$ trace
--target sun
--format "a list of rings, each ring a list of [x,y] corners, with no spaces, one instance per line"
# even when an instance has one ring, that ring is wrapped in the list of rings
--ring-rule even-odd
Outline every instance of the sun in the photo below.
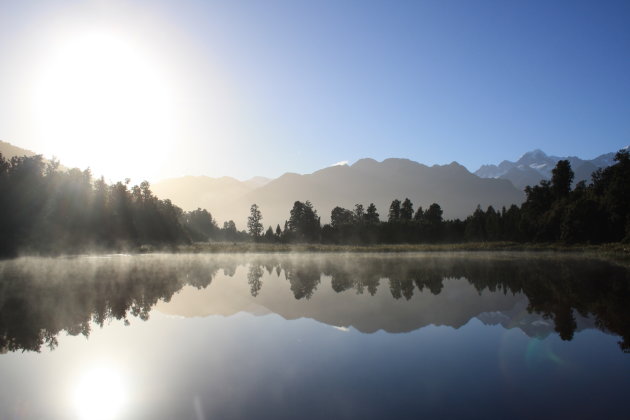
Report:
[[[123,377],[119,371],[114,368],[106,366],[99,366],[86,371],[83,374],[75,385],[73,396],[73,405],[79,420],[113,420],[119,417],[124,409],[128,401],[128,392],[127,385]]]
[[[32,86],[32,122],[35,126],[38,138],[47,145],[44,147],[68,166],[91,167],[96,175],[104,174],[114,180],[121,180],[125,178],[142,179],[155,174],[165,162],[175,141],[175,110],[173,88],[163,66],[129,37],[102,30],[72,34],[50,50]]]

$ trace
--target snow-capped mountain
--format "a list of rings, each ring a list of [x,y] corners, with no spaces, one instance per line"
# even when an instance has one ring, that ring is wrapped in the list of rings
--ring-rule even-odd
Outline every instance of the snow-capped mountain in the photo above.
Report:
[[[607,167],[614,164],[614,152],[604,154],[590,160],[586,160],[573,156],[566,157],[550,156],[541,150],[537,149],[526,153],[519,158],[516,162],[505,160],[497,165],[491,164],[483,165],[473,173],[482,178],[497,178],[510,180],[517,188],[522,189],[528,185],[536,185],[542,180],[551,178],[552,171],[556,164],[560,160],[569,160],[572,168],[575,174],[574,183],[584,180],[589,181],[593,172],[599,168]],[[628,149],[628,146],[623,149]]]

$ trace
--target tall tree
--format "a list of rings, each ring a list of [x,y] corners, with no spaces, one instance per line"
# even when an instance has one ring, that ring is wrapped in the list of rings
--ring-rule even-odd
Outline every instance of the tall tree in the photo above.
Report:
[[[250,215],[247,222],[248,232],[255,240],[260,238],[262,234],[263,230],[263,226],[261,222],[262,218],[263,218],[261,212],[256,204],[252,204],[250,211]]]
[[[366,222],[370,224],[375,224],[379,223],[380,219],[380,216],[374,203],[370,203],[366,211],[365,218]]]
[[[270,225],[264,235],[265,239],[265,241],[270,242],[274,242],[275,238],[273,229]]]
[[[413,220],[416,222],[420,223],[424,221],[424,212],[422,206],[419,206],[414,216]]]
[[[317,211],[313,207],[312,203],[309,201],[304,202],[296,201],[290,212],[290,217],[288,221],[288,226],[290,231],[297,236],[298,240],[303,240],[309,242],[318,240],[320,232],[320,219],[317,215]]]
[[[551,186],[552,191],[556,199],[567,197],[571,190],[571,185],[574,178],[574,174],[571,168],[570,162],[567,160],[559,160],[552,171]]]
[[[349,225],[353,223],[354,217],[353,212],[347,209],[342,208],[337,206],[331,212],[331,226],[335,228],[346,225]]]
[[[425,218],[427,222],[433,225],[439,225],[442,221],[442,216],[443,212],[441,208],[437,203],[433,203],[428,208],[425,213]]]
[[[355,223],[363,223],[364,221],[365,216],[365,212],[364,208],[362,204],[355,204],[354,212],[354,217]]]
[[[401,204],[400,200],[396,199],[392,201],[392,202],[389,209],[388,220],[390,222],[395,222],[400,220],[400,208]]]
[[[402,206],[400,210],[400,219],[404,221],[411,221],[414,213],[413,212],[413,205],[410,199],[409,198],[405,198],[404,202],[403,200]]]

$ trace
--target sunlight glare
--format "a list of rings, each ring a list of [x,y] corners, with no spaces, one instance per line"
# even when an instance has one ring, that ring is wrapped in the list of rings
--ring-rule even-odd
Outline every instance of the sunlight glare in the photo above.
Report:
[[[157,171],[168,156],[173,140],[175,119],[174,114],[173,95],[162,65],[149,59],[145,51],[125,37],[104,31],[93,31],[72,36],[60,43],[59,47],[52,50],[33,86],[33,119],[39,138],[46,143],[47,147],[66,164],[83,168],[90,166],[97,175],[103,173],[119,180],[125,177],[144,177]]]
[[[73,401],[76,412],[80,420],[112,420],[117,418],[123,409],[127,401],[128,394],[128,390],[121,374],[115,369],[108,367],[96,367],[84,373],[77,384],[73,396]]]

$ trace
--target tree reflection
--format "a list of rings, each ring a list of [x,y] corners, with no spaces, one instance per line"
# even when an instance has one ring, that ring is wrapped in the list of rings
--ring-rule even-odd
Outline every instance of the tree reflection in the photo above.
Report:
[[[321,269],[318,264],[311,262],[304,264],[289,262],[284,266],[285,270],[285,275],[290,284],[290,288],[294,295],[295,299],[310,299],[320,282],[321,276]]]
[[[555,330],[563,340],[571,340],[577,329],[576,315],[593,318],[597,327],[621,337],[620,347],[625,352],[630,352],[630,278],[628,269],[601,261],[564,258],[506,258],[444,257],[426,258],[365,256],[341,257],[333,256],[318,258],[283,256],[233,257],[181,256],[145,256],[110,258],[40,259],[20,259],[0,263],[0,353],[19,350],[38,351],[44,346],[53,349],[58,345],[57,336],[64,331],[68,334],[89,336],[93,325],[102,326],[113,318],[128,323],[131,317],[146,321],[159,300],[167,301],[186,284],[199,289],[208,287],[219,272],[234,277],[243,265],[251,296],[258,299],[266,278],[277,280],[283,272],[295,300],[311,299],[324,278],[330,278],[332,290],[337,293],[376,294],[382,280],[390,287],[382,292],[414,304],[414,294],[439,294],[443,292],[445,279],[461,279],[468,282],[480,293],[522,294],[528,298],[528,312],[553,321]]]
[[[261,279],[263,275],[263,267],[260,265],[252,263],[250,264],[247,276],[248,282],[250,286],[250,292],[253,297],[256,297],[259,293],[262,287],[262,283]]]
[[[71,335],[89,336],[91,322],[101,327],[109,320],[114,319],[129,323],[129,315],[147,321],[150,312],[160,299],[166,301],[186,283],[200,288],[209,285],[219,263],[181,259],[175,263],[172,259],[133,257],[114,259],[29,259],[4,262],[1,267],[0,296],[0,351],[10,351],[21,350],[38,351],[44,346],[54,349],[58,343],[56,338],[62,330]]]
[[[514,258],[480,258],[474,257],[412,259],[403,257],[382,258],[357,256],[356,258],[324,259],[309,262],[310,276],[301,276],[301,272],[296,271],[286,274],[292,283],[291,290],[295,292],[295,285],[307,280],[309,285],[317,282],[317,264],[321,273],[331,277],[331,287],[338,294],[352,289],[361,294],[366,286],[372,296],[376,293],[380,279],[387,279],[392,298],[410,300],[415,293],[423,293],[425,288],[436,296],[442,292],[445,279],[466,279],[480,294],[484,292],[511,294],[524,294],[529,300],[527,311],[553,321],[555,330],[563,340],[571,340],[577,328],[575,314],[594,318],[598,328],[623,337],[619,345],[624,352],[630,352],[630,297],[630,274],[626,268],[598,260],[586,260],[578,258],[550,258],[546,257]],[[296,299],[302,297],[296,293]]]

